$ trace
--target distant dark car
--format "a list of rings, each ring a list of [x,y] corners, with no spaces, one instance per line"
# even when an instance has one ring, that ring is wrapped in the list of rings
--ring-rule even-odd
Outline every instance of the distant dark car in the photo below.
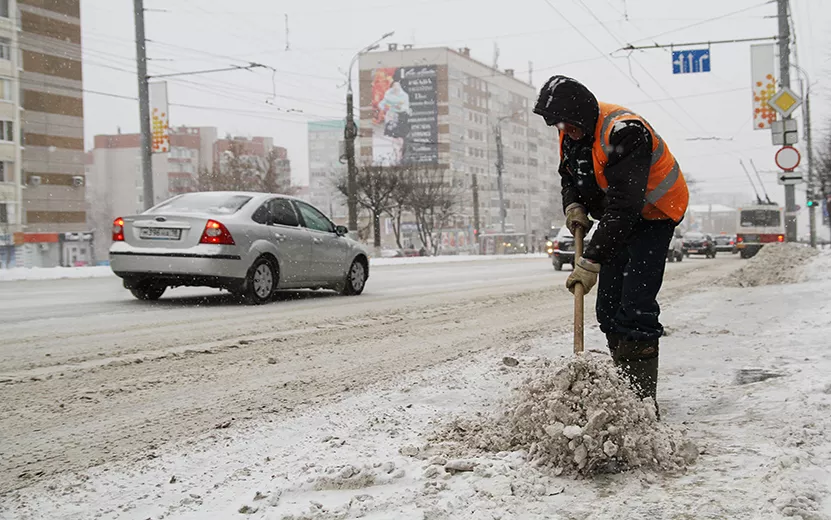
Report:
[[[707,258],[715,258],[717,252],[716,249],[716,244],[711,235],[695,232],[687,232],[683,238],[683,246],[684,254],[688,257],[693,254],[699,255],[703,255]]]
[[[557,271],[561,271],[564,264],[571,264],[574,268],[574,259],[575,255],[574,244],[574,238],[571,232],[564,226],[556,233],[556,236],[551,236],[547,237],[547,250],[552,260],[552,264]],[[584,240],[584,249],[587,247],[597,226],[593,226]]]
[[[736,247],[736,235],[728,235],[718,235],[714,237],[717,252],[728,252],[734,254],[738,252],[738,250]]]

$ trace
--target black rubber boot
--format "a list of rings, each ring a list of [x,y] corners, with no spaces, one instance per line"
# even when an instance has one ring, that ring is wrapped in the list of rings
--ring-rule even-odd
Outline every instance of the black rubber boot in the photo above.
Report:
[[[658,340],[648,340],[634,341],[622,340],[617,348],[619,360],[618,365],[623,373],[628,377],[637,396],[641,399],[650,398],[654,401],[659,418],[657,400],[657,385],[659,362]]]
[[[622,338],[621,334],[610,333],[606,334],[607,341],[607,345],[609,349],[611,357],[615,366],[620,366],[620,360],[619,345]]]

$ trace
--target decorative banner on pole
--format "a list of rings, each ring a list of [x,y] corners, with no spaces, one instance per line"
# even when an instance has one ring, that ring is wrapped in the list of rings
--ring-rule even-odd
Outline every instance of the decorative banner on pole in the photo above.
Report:
[[[751,72],[753,92],[753,126],[754,130],[770,128],[771,123],[776,121],[776,112],[769,104],[776,91],[774,43],[751,45]]]
[[[151,119],[152,153],[166,153],[170,151],[169,127],[169,118],[167,92],[167,86],[166,82],[149,83],[149,96]]]

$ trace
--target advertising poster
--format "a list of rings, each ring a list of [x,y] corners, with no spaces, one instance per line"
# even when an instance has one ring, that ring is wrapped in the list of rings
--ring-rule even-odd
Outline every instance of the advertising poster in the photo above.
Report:
[[[372,139],[373,165],[395,166],[419,164],[438,165],[438,136],[437,69],[435,65],[410,67],[379,68],[372,70],[372,105],[373,113],[372,124],[373,134]]]
[[[761,44],[759,45],[751,45],[751,72],[753,91],[753,129],[757,130],[770,128],[771,123],[776,120],[776,112],[769,106],[768,101],[776,94],[776,82],[774,74],[775,61],[774,44]]]
[[[152,149],[152,153],[166,153],[170,151],[169,125],[169,119],[167,89],[167,84],[164,82],[149,83],[149,94],[151,121]]]

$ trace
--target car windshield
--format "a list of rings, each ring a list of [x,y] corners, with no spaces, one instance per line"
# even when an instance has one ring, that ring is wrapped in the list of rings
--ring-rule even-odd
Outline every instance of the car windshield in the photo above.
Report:
[[[684,239],[689,240],[700,240],[704,239],[704,235],[700,233],[686,233],[688,234],[684,235]]]
[[[741,211],[740,223],[742,227],[780,227],[781,217],[779,210],[754,209],[752,210],[745,210]]]
[[[245,195],[222,193],[189,193],[171,199],[148,211],[148,213],[197,213],[220,214],[231,214],[235,213],[245,205],[253,197]]]

